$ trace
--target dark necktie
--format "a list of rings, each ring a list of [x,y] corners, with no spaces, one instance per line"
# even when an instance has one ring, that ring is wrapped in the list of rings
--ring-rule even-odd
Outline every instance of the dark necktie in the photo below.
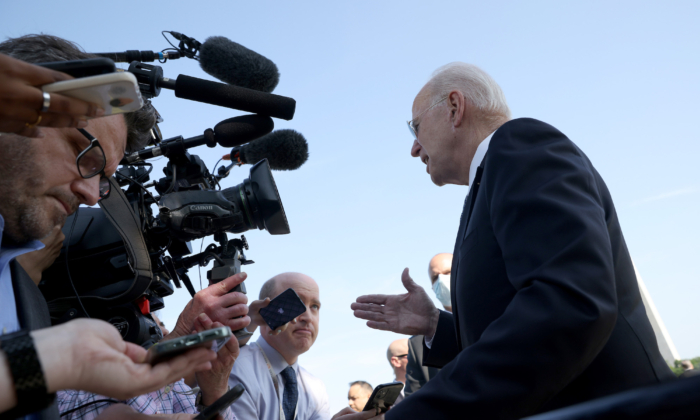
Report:
[[[282,405],[286,420],[293,420],[296,406],[297,405],[298,397],[297,378],[296,373],[292,367],[288,365],[280,374],[285,381],[284,388]]]

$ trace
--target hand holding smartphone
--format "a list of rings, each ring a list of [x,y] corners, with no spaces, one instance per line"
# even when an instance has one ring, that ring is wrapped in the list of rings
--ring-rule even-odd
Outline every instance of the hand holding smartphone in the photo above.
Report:
[[[133,112],[141,108],[144,104],[135,76],[127,71],[104,74],[57,82],[45,85],[41,88],[44,92],[60,94],[92,103],[103,109],[105,116],[121,113]]]
[[[157,343],[148,350],[147,363],[154,365],[186,352],[194,348],[205,347],[210,348],[216,352],[224,346],[232,336],[231,329],[227,326],[223,326],[170,340]]]
[[[291,321],[306,311],[306,306],[293,289],[289,288],[270,301],[268,305],[259,311],[263,319],[273,331],[281,326]]]
[[[198,420],[212,420],[223,411],[227,408],[241,396],[245,390],[242,384],[238,384],[216,401],[205,409],[193,419]]]

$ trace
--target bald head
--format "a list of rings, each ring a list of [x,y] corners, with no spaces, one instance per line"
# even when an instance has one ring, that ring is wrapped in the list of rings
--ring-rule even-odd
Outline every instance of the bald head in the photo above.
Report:
[[[408,353],[408,339],[400,339],[393,341],[390,345],[387,350],[387,358],[390,363],[392,358],[393,357],[403,355]]]
[[[392,342],[387,350],[387,358],[394,372],[397,381],[405,383],[406,371],[408,360],[408,339],[399,339]]]
[[[261,301],[268,297],[272,299],[289,288],[296,289],[295,285],[302,285],[309,288],[315,289],[318,294],[318,286],[314,279],[302,273],[287,272],[276,275],[264,283],[260,291],[259,298]]]
[[[438,275],[442,274],[447,275],[451,273],[452,258],[453,258],[452,254],[448,253],[441,253],[436,255],[430,260],[429,267],[429,277],[431,281],[431,284],[438,280]]]

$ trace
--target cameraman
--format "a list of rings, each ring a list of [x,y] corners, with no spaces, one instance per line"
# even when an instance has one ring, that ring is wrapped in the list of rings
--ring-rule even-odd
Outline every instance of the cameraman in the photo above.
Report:
[[[145,363],[146,353],[144,349],[123,341],[115,328],[106,322],[95,320],[77,320],[51,329],[47,304],[35,284],[14,258],[20,255],[44,247],[38,240],[49,234],[54,226],[63,224],[67,216],[75,211],[79,204],[95,205],[100,197],[99,185],[102,178],[113,174],[126,149],[139,149],[155,120],[153,108],[149,107],[134,113],[90,120],[85,127],[99,141],[90,141],[76,128],[41,128],[31,134],[42,138],[34,139],[13,134],[0,136],[3,151],[0,155],[0,232],[0,330],[7,335],[0,336],[0,409],[4,418],[17,418],[48,406],[48,410],[32,415],[36,419],[59,417],[50,393],[66,387],[82,389],[119,398],[126,398],[159,388],[197,369],[208,369],[216,356],[212,351],[200,349],[152,367]],[[86,58],[86,54],[67,41],[46,35],[32,35],[0,42],[0,52],[27,61],[42,62]],[[89,149],[98,156],[97,167],[81,168],[76,156]],[[122,417],[137,413],[127,407],[116,407],[102,418],[118,415]],[[8,105],[4,102],[0,123],[7,124]],[[17,81],[1,80],[2,90]],[[17,103],[17,110],[24,108]]]

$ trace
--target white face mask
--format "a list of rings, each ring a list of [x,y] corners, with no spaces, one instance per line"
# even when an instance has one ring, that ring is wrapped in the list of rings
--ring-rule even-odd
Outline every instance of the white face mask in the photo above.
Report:
[[[436,295],[437,299],[441,302],[443,306],[447,307],[451,307],[450,281],[451,279],[449,275],[440,274],[437,280],[433,283],[432,287]]]

